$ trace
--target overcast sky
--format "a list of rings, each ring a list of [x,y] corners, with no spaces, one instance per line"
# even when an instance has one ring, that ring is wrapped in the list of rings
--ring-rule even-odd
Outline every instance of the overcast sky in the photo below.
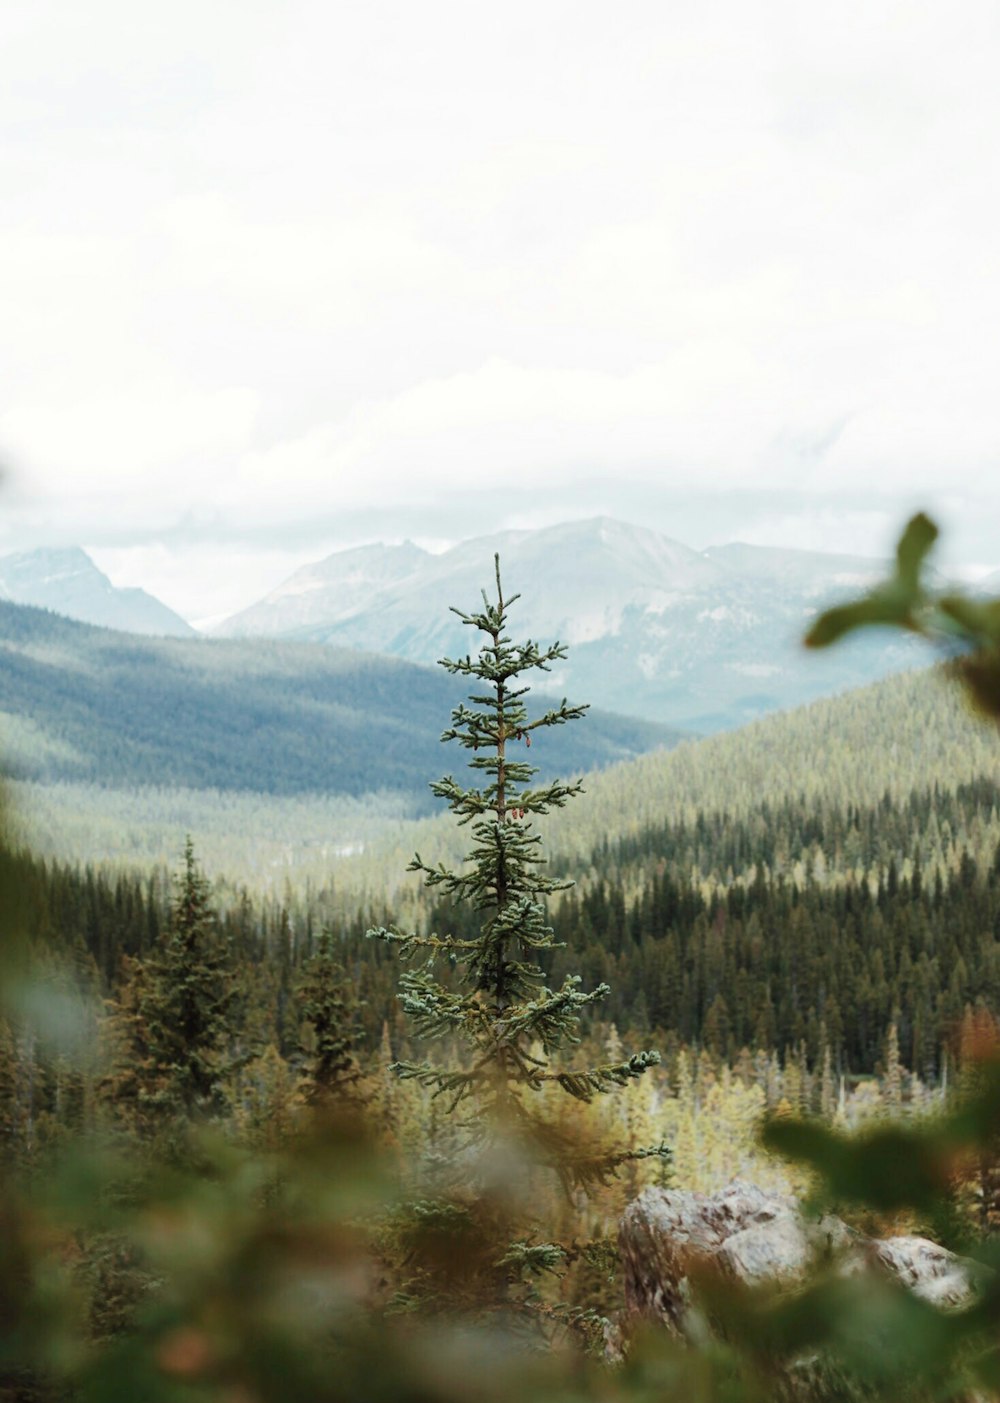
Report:
[[[993,0],[809,3],[798,0],[510,0],[490,7],[461,0],[177,0],[155,6],[115,0],[38,0],[0,7],[0,299],[0,456],[9,470],[0,503],[0,549],[83,543],[118,584],[142,584],[192,618],[231,611],[263,593],[297,565],[339,546],[412,537],[427,545],[602,512],[656,527],[697,547],[725,539],[881,552],[913,505],[929,507],[946,523],[952,555],[973,564],[1000,566],[1000,83],[1000,9]]]

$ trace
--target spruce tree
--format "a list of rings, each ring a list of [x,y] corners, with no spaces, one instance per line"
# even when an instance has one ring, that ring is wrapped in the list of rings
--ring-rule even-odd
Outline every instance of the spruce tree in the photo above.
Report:
[[[426,864],[418,853],[408,867],[452,902],[469,904],[477,914],[479,931],[467,939],[450,934],[406,934],[382,927],[368,933],[394,944],[411,966],[402,973],[400,998],[419,1038],[456,1040],[465,1050],[458,1067],[410,1060],[393,1063],[395,1071],[445,1097],[457,1134],[451,1162],[453,1185],[462,1185],[466,1202],[479,1206],[524,1188],[497,1180],[518,1178],[517,1158],[552,1170],[567,1193],[607,1183],[628,1159],[668,1155],[664,1146],[643,1150],[585,1145],[541,1113],[539,1093],[552,1084],[582,1103],[627,1084],[660,1061],[657,1052],[644,1052],[582,1069],[555,1060],[561,1051],[579,1042],[579,1018],[611,992],[605,983],[585,993],[578,975],[568,975],[556,989],[548,988],[542,963],[555,946],[546,911],[547,898],[573,884],[548,877],[532,820],[583,792],[580,782],[531,785],[538,769],[521,756],[545,731],[582,717],[587,707],[563,702],[530,720],[524,698],[530,687],[518,684],[525,674],[546,670],[567,655],[562,644],[513,643],[507,634],[509,608],[519,596],[504,599],[497,555],[495,603],[482,591],[483,609],[469,614],[453,608],[463,624],[485,636],[477,653],[440,664],[475,687],[468,704],[457,705],[441,740],[463,746],[478,784],[462,785],[450,773],[430,786],[435,795],[446,800],[461,825],[471,824],[472,843],[462,870]],[[508,1246],[487,1275],[487,1289],[509,1306],[517,1299],[515,1284],[561,1264],[563,1249],[527,1236]],[[450,968],[446,983],[437,976],[439,960]]]
[[[236,997],[236,984],[229,945],[214,928],[209,883],[197,866],[192,842],[187,839],[168,926],[148,960],[131,962],[131,977],[110,1016],[117,1046],[116,1067],[106,1087],[114,1087],[124,1074],[129,1085],[129,1097],[147,1132],[178,1116],[186,1121],[219,1117],[228,1109],[227,1082],[238,1061],[232,1054],[232,1012]]]
[[[306,964],[296,991],[304,1022],[309,1026],[311,1038],[300,1048],[306,1060],[303,1099],[315,1109],[358,1104],[364,1099],[359,1083],[362,1075],[355,1051],[362,1037],[358,1016],[358,1004],[351,991],[343,966],[334,958],[332,934],[325,930],[318,939],[316,951]]]

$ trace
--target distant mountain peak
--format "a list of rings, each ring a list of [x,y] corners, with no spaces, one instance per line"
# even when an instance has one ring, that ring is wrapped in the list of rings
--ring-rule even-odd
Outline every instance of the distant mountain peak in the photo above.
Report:
[[[293,636],[321,621],[339,621],[349,618],[368,603],[375,592],[406,578],[434,557],[410,540],[397,544],[373,543],[337,551],[296,571],[255,604],[226,619],[210,631],[215,634],[233,637],[278,634]]]
[[[143,589],[115,587],[80,546],[44,547],[0,557],[0,595],[12,602],[33,605],[80,621],[121,630],[153,635],[189,636],[195,632],[183,618]]]
[[[93,572],[101,573],[87,553],[79,546],[43,547],[27,551],[11,553],[0,558],[0,569],[6,578],[17,577],[36,579],[43,576],[50,577],[56,573],[65,577]]]

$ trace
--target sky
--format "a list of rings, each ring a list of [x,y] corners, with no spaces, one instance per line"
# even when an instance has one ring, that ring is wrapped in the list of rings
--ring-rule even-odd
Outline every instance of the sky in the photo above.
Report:
[[[881,554],[911,510],[929,509],[945,527],[945,556],[972,569],[1000,566],[999,276],[1000,6],[975,0],[803,4],[801,0],[572,0],[473,6],[466,0],[216,0],[144,6],[112,0],[0,6],[0,300],[4,310],[0,349],[0,551],[82,543],[117,584],[142,584],[191,619],[219,616],[251,603],[301,564],[348,545],[412,538],[435,550],[468,537],[602,513],[656,528],[697,548],[727,540]]]

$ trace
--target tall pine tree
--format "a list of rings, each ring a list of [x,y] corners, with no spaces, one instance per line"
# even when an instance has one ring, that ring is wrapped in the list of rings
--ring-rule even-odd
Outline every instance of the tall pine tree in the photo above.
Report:
[[[517,1179],[517,1157],[552,1170],[567,1193],[608,1182],[625,1160],[669,1153],[663,1146],[641,1151],[582,1144],[540,1111],[541,1092],[552,1083],[583,1103],[627,1084],[660,1060],[655,1051],[580,1069],[554,1060],[560,1051],[578,1042],[580,1016],[610,993],[606,983],[584,993],[579,975],[568,975],[557,989],[549,989],[541,963],[555,944],[546,916],[546,898],[571,884],[545,876],[540,837],[530,822],[581,793],[581,784],[557,781],[531,786],[537,769],[520,756],[544,731],[581,717],[587,708],[565,702],[530,720],[523,698],[530,689],[518,680],[567,656],[564,646],[512,642],[507,634],[508,610],[519,596],[505,600],[496,556],[496,602],[483,591],[483,610],[470,614],[454,609],[463,623],[485,636],[477,654],[441,662],[450,673],[469,679],[474,694],[455,709],[442,741],[457,741],[471,756],[469,764],[480,784],[466,787],[449,774],[431,786],[463,824],[471,824],[473,841],[463,871],[426,864],[418,854],[409,867],[453,901],[469,903],[478,914],[479,932],[472,936],[406,934],[382,927],[368,933],[395,944],[406,961],[426,960],[402,973],[400,998],[418,1036],[427,1039],[455,1038],[466,1047],[459,1066],[440,1066],[428,1060],[397,1062],[394,1070],[446,1097],[450,1112],[462,1111],[452,1163],[454,1185],[463,1185],[466,1201],[502,1196],[504,1167]],[[557,1245],[523,1238],[497,1258],[486,1286],[508,1305],[516,1299],[516,1284],[557,1266],[564,1256]],[[446,984],[436,976],[439,959],[453,970]]]

